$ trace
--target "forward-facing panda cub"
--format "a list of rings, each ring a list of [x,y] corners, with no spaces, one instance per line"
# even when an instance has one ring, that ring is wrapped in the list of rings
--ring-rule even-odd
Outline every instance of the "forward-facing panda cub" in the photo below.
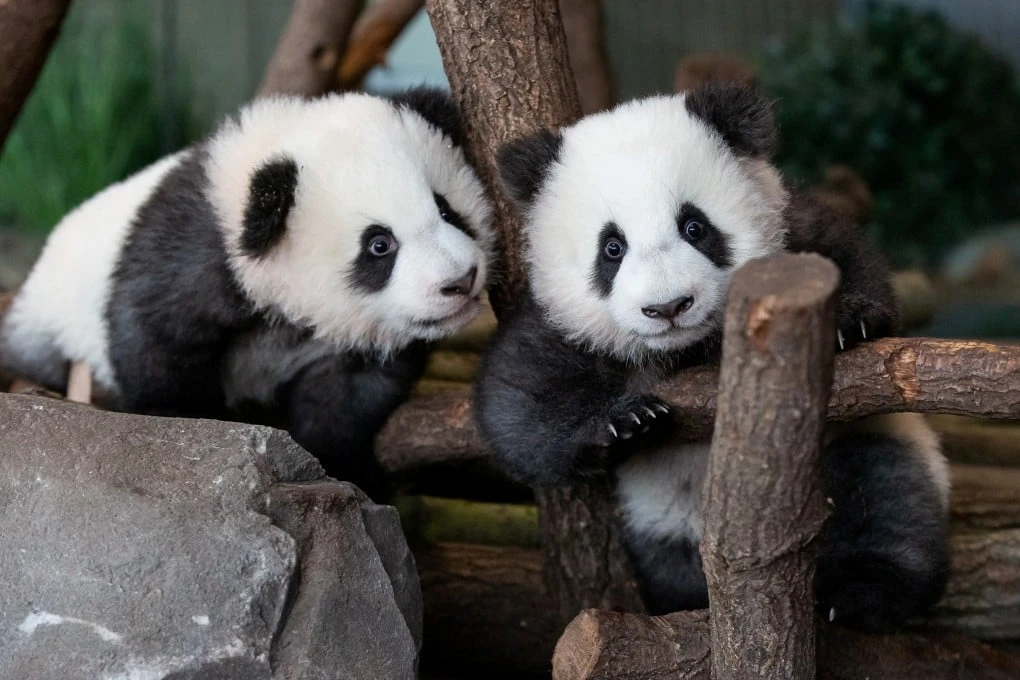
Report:
[[[587,118],[560,131],[543,131],[506,145],[498,156],[503,183],[524,214],[530,291],[499,331],[483,363],[475,400],[482,431],[508,473],[531,485],[561,485],[613,467],[629,545],[650,609],[659,612],[707,606],[707,592],[698,550],[703,525],[700,504],[708,445],[669,445],[669,407],[650,393],[657,381],[670,371],[713,358],[718,350],[727,290],[733,271],[749,259],[782,250],[819,252],[841,268],[837,343],[842,346],[894,332],[898,316],[887,266],[857,230],[788,188],[768,159],[776,138],[769,102],[741,86],[709,85],[683,95],[645,98]],[[827,493],[834,505],[817,571],[817,599],[828,619],[874,628],[893,626],[937,601],[947,576],[947,467],[934,435],[916,413],[875,417],[829,433],[823,464]]]
[[[458,113],[446,94],[419,88],[390,100],[359,94],[334,95],[313,101],[279,97],[253,103],[204,142],[161,161],[90,199],[58,224],[0,328],[0,352],[6,369],[57,390],[65,385],[71,359],[88,363],[98,389],[112,399],[112,407],[139,413],[224,418],[264,422],[285,428],[335,476],[356,481],[371,494],[380,480],[370,446],[374,435],[423,370],[428,343],[456,332],[477,314],[493,240],[489,207],[481,185],[462,154]]]

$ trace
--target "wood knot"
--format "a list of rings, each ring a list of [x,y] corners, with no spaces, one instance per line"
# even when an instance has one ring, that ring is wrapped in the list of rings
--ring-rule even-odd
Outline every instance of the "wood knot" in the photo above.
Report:
[[[768,295],[752,304],[748,314],[747,323],[747,336],[756,350],[760,352],[766,351],[770,335],[774,308],[777,299],[776,295]]]
[[[917,351],[911,346],[905,346],[891,353],[885,361],[885,368],[893,384],[905,402],[914,402],[919,395],[920,389],[917,373]]]

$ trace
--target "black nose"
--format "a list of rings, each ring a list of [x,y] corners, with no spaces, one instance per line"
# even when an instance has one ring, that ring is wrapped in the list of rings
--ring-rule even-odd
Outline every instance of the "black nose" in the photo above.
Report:
[[[662,304],[647,306],[642,308],[642,312],[649,318],[670,320],[691,308],[695,299],[691,296],[683,296]]]
[[[441,293],[446,296],[456,296],[469,295],[473,288],[477,274],[477,267],[473,266],[466,274],[458,279],[448,282],[442,286]]]

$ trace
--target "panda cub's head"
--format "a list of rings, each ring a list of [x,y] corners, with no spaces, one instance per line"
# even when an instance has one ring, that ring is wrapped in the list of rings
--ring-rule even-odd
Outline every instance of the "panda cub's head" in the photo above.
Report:
[[[315,330],[315,335],[345,348],[389,353],[417,339],[434,340],[455,332],[477,315],[493,242],[491,211],[479,180],[463,158],[458,113],[445,93],[419,88],[391,100],[360,94],[333,95],[314,101],[278,97],[255,103],[221,128],[208,145],[209,198],[223,227],[230,266],[248,297],[262,310]]]
[[[781,249],[784,239],[783,212],[787,197],[777,170],[767,161],[776,137],[770,105],[755,92],[742,86],[712,85],[685,94],[634,101],[584,119],[560,131],[543,131],[503,146],[498,158],[502,180],[509,194],[524,213],[531,290],[548,320],[574,341],[627,360],[640,361],[660,352],[682,349],[704,339],[720,326],[731,273],[745,261]]]

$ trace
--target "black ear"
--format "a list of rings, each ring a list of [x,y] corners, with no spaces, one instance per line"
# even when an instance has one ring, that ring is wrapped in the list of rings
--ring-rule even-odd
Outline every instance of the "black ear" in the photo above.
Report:
[[[735,153],[756,158],[768,158],[773,153],[777,139],[776,123],[771,103],[754,88],[747,85],[730,82],[717,81],[706,84],[687,93],[685,99],[686,107],[691,114],[699,118],[718,131]]]
[[[294,203],[298,177],[298,168],[293,158],[286,156],[272,159],[264,164],[255,171],[250,179],[248,202],[244,215],[243,232],[241,238],[241,248],[248,256],[259,257],[265,255],[283,236],[286,230],[286,221],[290,210]]]
[[[421,86],[393,96],[391,100],[397,106],[403,106],[413,110],[451,139],[458,146],[464,146],[464,132],[459,110],[448,93],[436,88]]]
[[[520,206],[526,208],[533,202],[551,165],[558,158],[562,142],[561,132],[549,130],[542,130],[528,136],[511,141],[500,147],[497,154],[497,163],[502,182],[509,197]]]

